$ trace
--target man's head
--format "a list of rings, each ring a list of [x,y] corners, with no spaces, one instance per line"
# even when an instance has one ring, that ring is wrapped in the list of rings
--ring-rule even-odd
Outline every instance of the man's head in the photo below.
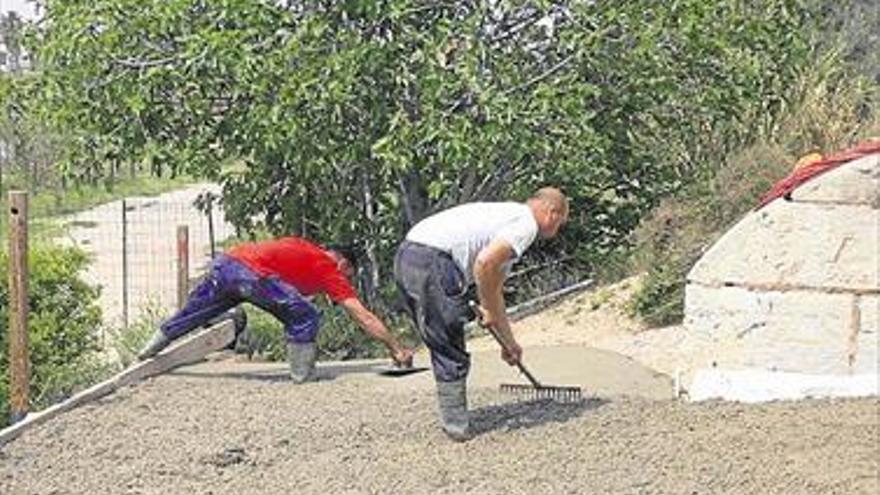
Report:
[[[331,245],[326,248],[329,254],[336,260],[338,268],[342,274],[351,279],[355,275],[358,255],[357,248],[351,244],[337,244],[335,245]]]
[[[568,221],[569,213],[569,207],[568,200],[559,189],[552,187],[544,187],[539,189],[527,200],[527,204],[531,209],[539,228],[539,233],[542,238],[551,238],[556,235],[560,227]]]

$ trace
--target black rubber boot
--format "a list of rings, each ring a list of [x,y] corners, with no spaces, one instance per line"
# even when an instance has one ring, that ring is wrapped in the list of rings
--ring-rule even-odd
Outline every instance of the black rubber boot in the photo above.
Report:
[[[437,386],[439,410],[442,422],[442,426],[446,434],[453,440],[458,442],[462,442],[471,439],[471,434],[469,424],[469,418],[467,409],[466,380],[462,380],[450,382],[437,382]]]
[[[137,356],[139,360],[144,360],[154,356],[160,352],[172,342],[161,330],[156,330],[150,340],[141,350]]]
[[[316,380],[315,364],[317,353],[316,345],[313,343],[299,343],[289,342],[287,345],[287,356],[290,367],[291,380],[295,383],[299,384]]]

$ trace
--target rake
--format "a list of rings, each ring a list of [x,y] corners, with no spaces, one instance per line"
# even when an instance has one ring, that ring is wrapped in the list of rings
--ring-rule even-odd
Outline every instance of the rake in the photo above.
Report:
[[[519,370],[528,380],[531,384],[500,384],[500,392],[527,399],[548,399],[560,402],[580,402],[582,398],[582,390],[578,387],[545,385],[539,382],[519,359],[515,363]],[[503,349],[507,352],[507,347],[496,330],[492,326],[483,325]],[[469,301],[469,306],[477,316],[478,320],[482,325],[482,309],[473,301]]]

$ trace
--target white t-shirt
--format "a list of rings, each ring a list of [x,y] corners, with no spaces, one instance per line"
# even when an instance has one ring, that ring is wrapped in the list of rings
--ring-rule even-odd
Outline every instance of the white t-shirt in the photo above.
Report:
[[[407,240],[439,249],[450,254],[453,259],[461,269],[468,284],[473,281],[473,266],[477,254],[492,241],[497,239],[505,241],[514,250],[515,258],[504,265],[503,270],[507,273],[514,261],[520,257],[533,242],[538,232],[538,227],[530,208],[523,203],[509,202],[477,202],[463,204],[427,217],[416,224],[406,236]]]

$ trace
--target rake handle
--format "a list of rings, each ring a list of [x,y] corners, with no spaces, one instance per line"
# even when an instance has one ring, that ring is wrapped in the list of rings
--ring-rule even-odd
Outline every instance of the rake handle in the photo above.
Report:
[[[516,360],[515,363],[521,373],[526,376],[533,386],[537,388],[541,388],[543,386],[537,380],[525,367],[520,360]],[[509,352],[505,344],[497,333],[495,329],[490,326],[485,327],[504,350],[509,353]]]
[[[531,383],[536,388],[542,388],[542,385],[537,380],[525,367],[518,358],[515,363],[519,370]],[[505,352],[510,353],[506,345],[497,332],[491,325],[483,326],[494,338]],[[474,301],[470,301],[469,304],[471,308],[477,315],[478,320],[482,323],[482,314],[480,309]]]

